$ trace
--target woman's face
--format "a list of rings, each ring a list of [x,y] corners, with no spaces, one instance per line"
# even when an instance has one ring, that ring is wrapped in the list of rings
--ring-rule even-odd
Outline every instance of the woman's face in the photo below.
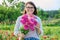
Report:
[[[34,10],[34,6],[30,4],[27,4],[25,8],[27,14],[33,14]]]

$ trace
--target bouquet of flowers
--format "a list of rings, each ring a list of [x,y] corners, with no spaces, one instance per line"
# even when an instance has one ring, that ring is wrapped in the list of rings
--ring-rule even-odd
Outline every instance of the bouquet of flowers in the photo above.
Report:
[[[29,19],[27,14],[25,14],[21,17],[23,18],[19,21],[24,25],[22,26],[24,27],[20,28],[21,33],[25,34],[26,35],[29,31],[30,30],[34,31],[36,24],[37,26],[37,22],[34,18],[36,17],[32,18]]]

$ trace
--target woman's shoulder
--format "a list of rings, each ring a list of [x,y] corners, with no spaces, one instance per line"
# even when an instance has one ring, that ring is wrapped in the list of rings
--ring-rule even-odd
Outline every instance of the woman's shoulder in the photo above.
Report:
[[[17,19],[21,19],[22,16],[18,16]]]
[[[21,21],[20,20],[22,16],[18,16],[17,19],[17,21]]]
[[[35,15],[37,20],[41,20],[41,18],[40,17]]]

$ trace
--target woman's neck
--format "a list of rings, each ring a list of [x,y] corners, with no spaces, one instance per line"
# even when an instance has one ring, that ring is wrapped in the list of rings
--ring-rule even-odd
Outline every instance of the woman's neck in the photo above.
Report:
[[[30,17],[34,17],[34,14],[26,14]]]

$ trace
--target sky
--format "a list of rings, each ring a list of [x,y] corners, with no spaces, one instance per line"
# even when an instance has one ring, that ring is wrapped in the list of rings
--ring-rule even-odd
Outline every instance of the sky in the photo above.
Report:
[[[26,2],[31,1],[35,3],[35,5],[40,7],[41,9],[46,10],[58,10],[60,7],[60,0],[27,0],[29,1],[25,0],[20,0]]]
[[[60,7],[60,0],[19,0],[25,2],[31,1],[35,3],[34,4],[38,7],[39,7],[44,10],[58,10]],[[2,1],[3,0],[0,0],[0,5]]]

